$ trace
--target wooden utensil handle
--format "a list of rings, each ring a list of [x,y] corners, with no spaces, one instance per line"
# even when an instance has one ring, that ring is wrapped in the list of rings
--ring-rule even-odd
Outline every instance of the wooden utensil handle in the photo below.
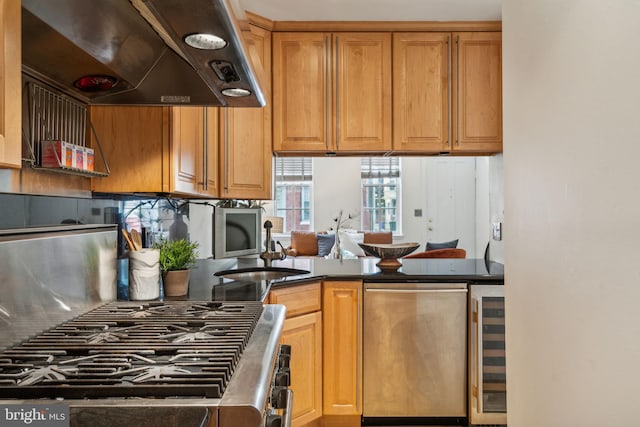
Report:
[[[135,251],[137,250],[128,232],[124,229],[122,229],[122,233],[128,246],[131,251]]]
[[[140,234],[136,229],[132,229],[134,230],[131,230],[130,235],[132,242],[137,250],[141,250],[142,248],[142,239]]]

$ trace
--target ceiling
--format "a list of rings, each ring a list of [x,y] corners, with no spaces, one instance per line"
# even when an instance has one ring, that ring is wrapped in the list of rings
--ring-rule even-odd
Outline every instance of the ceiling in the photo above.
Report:
[[[239,0],[246,10],[274,21],[454,21],[477,20],[501,20],[502,0]]]

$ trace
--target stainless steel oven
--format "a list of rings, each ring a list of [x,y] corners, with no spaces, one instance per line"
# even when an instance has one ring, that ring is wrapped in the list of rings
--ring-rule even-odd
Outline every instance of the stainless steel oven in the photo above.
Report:
[[[467,283],[364,283],[363,328],[363,419],[374,418],[401,417],[438,418],[442,421],[462,423],[466,421],[466,361]]]
[[[69,408],[70,426],[90,426],[94,427],[120,425],[153,426],[272,427],[289,424],[293,393],[289,389],[288,367],[290,351],[279,351],[278,341],[284,321],[285,307],[280,305],[263,305],[259,302],[243,302],[223,303],[207,301],[155,301],[146,303],[120,302],[108,303],[4,350],[0,355],[0,405],[63,405]]]

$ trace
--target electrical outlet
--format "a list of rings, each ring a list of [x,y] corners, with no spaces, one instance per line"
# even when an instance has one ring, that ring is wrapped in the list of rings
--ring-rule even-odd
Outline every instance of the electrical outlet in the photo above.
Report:
[[[493,240],[497,240],[498,241],[502,240],[502,235],[501,226],[502,226],[501,222],[495,222],[493,223],[492,224],[492,236]]]

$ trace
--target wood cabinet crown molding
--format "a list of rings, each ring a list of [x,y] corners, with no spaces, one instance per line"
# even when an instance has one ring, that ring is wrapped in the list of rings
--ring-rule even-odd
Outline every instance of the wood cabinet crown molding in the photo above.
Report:
[[[327,32],[394,32],[398,31],[407,32],[411,31],[422,32],[429,32],[433,31],[442,32],[463,32],[502,31],[502,21],[272,21],[272,26],[271,30],[275,32],[310,32],[314,31]]]
[[[246,11],[245,13],[250,24],[261,28],[269,31],[273,31],[274,25],[274,21],[262,16],[249,11]]]
[[[346,32],[350,31],[361,32],[371,31],[392,32],[400,31],[405,32],[415,31],[420,32],[427,32],[434,31],[438,32],[493,31],[502,31],[502,21],[277,21],[250,11],[245,11],[249,23],[273,32],[293,32],[297,31],[306,32],[314,31],[325,32]]]

